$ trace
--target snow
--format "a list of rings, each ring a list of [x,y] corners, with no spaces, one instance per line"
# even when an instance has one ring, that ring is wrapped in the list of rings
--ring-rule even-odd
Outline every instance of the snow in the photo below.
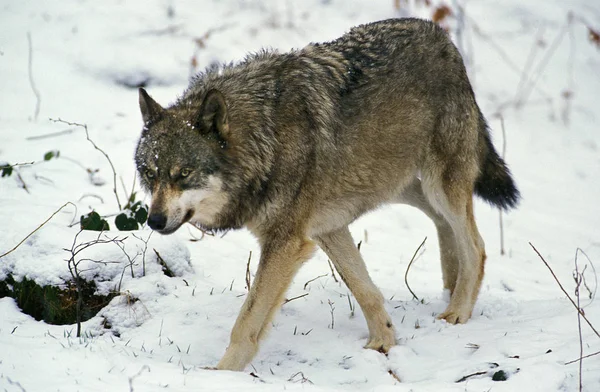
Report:
[[[467,16],[462,43],[479,104],[488,118],[499,152],[504,140],[497,112],[503,115],[506,133],[506,158],[524,197],[518,209],[503,216],[506,254],[500,255],[498,212],[478,201],[476,205],[477,221],[487,248],[486,274],[473,317],[466,325],[449,325],[434,318],[447,305],[447,293],[443,293],[435,228],[420,212],[405,206],[387,206],[360,219],[351,228],[373,278],[383,293],[400,343],[386,356],[363,348],[368,334],[364,317],[344,285],[335,281],[322,251],[304,265],[287,294],[287,299],[309,294],[285,304],[251,366],[239,373],[204,369],[215,365],[226,348],[230,330],[244,298],[246,263],[252,250],[251,270],[254,274],[259,253],[257,242],[245,230],[189,241],[202,235],[197,229],[185,227],[165,238],[149,231],[104,233],[110,238],[122,238],[127,254],[136,258],[132,276],[125,253],[113,243],[95,245],[82,253],[82,258],[112,262],[81,261],[82,276],[95,277],[104,293],[120,282],[119,295],[93,319],[83,323],[83,337],[75,338],[75,325],[52,326],[23,314],[11,298],[0,299],[0,389],[10,391],[94,391],[117,390],[156,391],[300,390],[529,391],[578,390],[578,363],[564,364],[579,357],[578,315],[529,244],[533,242],[572,297],[575,287],[572,275],[577,247],[582,249],[593,263],[600,261],[600,164],[597,105],[600,88],[600,51],[590,43],[584,23],[600,28],[600,5],[584,1],[481,1],[464,3]],[[94,209],[104,216],[119,212],[112,189],[112,173],[106,160],[86,139],[83,128],[47,120],[60,119],[87,124],[91,138],[108,153],[127,189],[134,181],[133,151],[143,126],[135,90],[122,85],[148,81],[148,92],[163,105],[173,101],[185,89],[194,55],[200,69],[215,62],[229,62],[266,46],[283,50],[337,37],[355,24],[404,15],[429,16],[432,12],[420,2],[401,2],[403,10],[394,10],[393,1],[362,2],[357,0],[257,1],[120,1],[36,2],[32,0],[0,4],[0,161],[13,163],[40,162],[18,170],[29,190],[25,192],[15,174],[0,179],[0,254],[10,250],[65,202],[70,204],[8,256],[0,258],[0,280],[9,272],[19,279],[25,277],[41,284],[61,284],[69,275],[67,261],[78,227],[79,216]],[[600,391],[600,355],[583,360],[583,384],[586,391]],[[581,300],[589,321],[600,329],[600,306],[582,287]],[[409,284],[422,301],[413,300],[402,279],[414,250],[427,235],[425,249],[410,269]],[[585,323],[581,325],[584,355],[600,351],[600,340]],[[41,96],[39,117],[34,119],[35,100],[28,73],[28,31],[32,42],[31,75]],[[587,265],[586,278],[591,290],[596,286],[590,263],[579,253],[579,269]],[[165,277],[153,249],[158,251],[176,277]],[[498,369],[509,375],[507,381],[491,381]],[[41,162],[49,150],[60,150],[60,157]],[[81,233],[78,242],[94,240],[98,233]],[[70,133],[44,138],[27,138],[66,130]],[[520,109],[507,104],[518,97],[524,98]],[[104,319],[110,320],[114,333],[101,327]],[[141,255],[148,241],[144,275]],[[570,109],[562,93],[571,91]],[[485,371],[457,384],[461,377]],[[521,81],[524,68],[533,76]],[[91,181],[87,169],[98,170]],[[126,198],[118,179],[121,202]],[[573,12],[573,21],[568,25],[567,12]]]

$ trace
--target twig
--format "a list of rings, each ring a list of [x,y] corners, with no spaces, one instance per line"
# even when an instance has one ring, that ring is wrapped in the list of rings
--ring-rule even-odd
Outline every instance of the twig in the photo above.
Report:
[[[330,268],[332,275],[333,278],[336,283],[338,283],[339,282],[337,278],[336,277],[333,266],[330,259],[328,259],[328,264]]]
[[[74,130],[73,128],[70,128],[65,130],[56,132],[39,135],[32,136],[26,137],[26,140],[37,140],[54,137],[63,135],[67,134],[71,134]]]
[[[503,218],[503,213],[501,208],[498,208],[499,214],[500,237],[500,254],[503,255],[505,254],[504,241]],[[500,121],[503,138],[502,151],[502,159],[505,159],[506,149],[506,135],[504,122],[503,115],[499,114]]]
[[[68,205],[73,205],[76,209],[76,207],[73,203],[69,202],[67,202],[58,209],[53,213],[41,224],[24,238],[14,247],[10,250],[0,255],[0,258],[2,258],[9,254],[15,250],[30,237],[42,227],[49,221],[59,212],[65,207]]]
[[[522,106],[527,100],[531,92],[537,84],[538,80],[541,76],[543,71],[546,67],[554,53],[558,47],[568,29],[570,22],[568,21],[563,27],[559,33],[555,38],[550,47],[543,58],[538,64],[537,68],[531,73],[532,78],[529,79],[529,83],[525,85],[521,92],[518,96],[515,101],[515,106],[518,107]]]
[[[86,135],[86,139],[91,143],[93,147],[104,155],[108,162],[111,167],[113,174],[113,191],[115,195],[119,209],[122,210],[122,206],[118,195],[117,188],[117,176],[115,168],[110,158],[107,153],[96,145],[94,141],[90,138],[87,125],[79,123],[66,121],[61,119],[62,118],[54,119],[50,118],[49,121],[63,123],[68,125],[82,127],[85,131]]]
[[[154,231],[151,231],[147,238],[144,240],[143,238],[139,237],[134,234],[132,234],[133,237],[139,240],[144,243],[144,248],[142,252],[142,276],[146,276],[146,262],[145,262],[148,243]]]
[[[78,269],[79,263],[85,260],[95,262],[99,261],[84,258],[77,260],[78,254],[90,247],[99,244],[114,243],[118,245],[126,238],[118,239],[118,237],[104,239],[100,239],[104,231],[99,232],[97,237],[93,240],[77,244],[77,240],[83,229],[81,229],[74,237],[73,242],[70,249],[64,248],[64,250],[70,253],[70,257],[66,260],[67,262],[68,269],[75,284],[78,296],[76,307],[77,338],[81,336],[81,311],[83,303],[83,290],[82,283],[84,280],[80,275],[80,270]]]
[[[327,274],[322,274],[324,275],[320,275],[306,282],[303,288],[305,291],[306,289],[308,285],[308,284],[320,278],[327,276]]]
[[[458,383],[463,382],[465,381],[472,377],[474,377],[482,375],[485,375],[489,372],[485,371],[481,371],[479,372],[473,373],[463,377],[455,382]]]
[[[309,295],[309,293],[306,293],[289,299],[285,299],[284,303],[283,303],[284,305],[294,300],[302,298]]]
[[[158,251],[154,248],[153,249],[157,257],[157,260],[159,264],[163,267],[164,274],[168,277],[173,277],[175,276],[164,260],[160,255]]]
[[[27,185],[21,175],[18,170],[15,170],[17,177],[21,183],[23,188],[26,192],[30,194],[30,192],[27,186]]]
[[[311,384],[313,384],[313,382],[307,378],[306,378],[304,374],[300,371],[292,375],[288,380],[290,382],[296,382],[300,381],[302,383],[308,382]],[[297,380],[295,379],[299,374],[301,377],[301,379]]]
[[[30,161],[32,162],[25,162],[12,164],[8,164],[8,163],[0,165],[0,168],[14,168],[20,166],[26,166],[33,165],[37,162],[33,161]]]
[[[419,299],[414,292],[413,292],[408,283],[408,273],[412,264],[414,261],[419,251],[424,245],[427,239],[427,237],[426,236],[414,253],[407,267],[404,278],[406,286],[412,295],[414,299],[418,301]]]
[[[390,374],[396,381],[401,383],[402,382],[398,375],[392,370],[390,369],[388,369],[388,374]]]
[[[542,39],[544,30],[544,26],[541,26],[530,50],[524,67],[521,73],[521,76],[518,83],[516,92],[515,101],[516,102],[524,86],[528,80],[528,76],[531,68],[534,63],[534,60],[536,56],[537,50],[542,44]]]
[[[581,357],[567,362],[566,361],[565,365],[571,364],[579,361],[582,359],[588,358],[593,356],[600,355],[600,351],[593,353]]]
[[[104,203],[104,201],[102,197],[98,195],[89,193],[86,193],[82,195],[78,201],[79,202],[80,202],[84,199],[90,197],[98,199],[103,205]]]
[[[579,310],[581,309],[580,304],[580,288],[582,279],[582,275],[579,273],[579,269],[577,259],[578,251],[576,251],[575,260],[575,282],[576,280],[575,294],[577,301],[577,306],[578,310],[577,315],[578,329],[579,347],[580,351],[579,360],[579,380],[579,391],[582,392],[582,373],[583,351],[583,342],[581,326],[581,313]]]
[[[335,311],[334,303],[330,300],[328,298],[328,303],[330,307],[331,319],[332,320],[331,325],[331,329],[334,329],[334,309]]]
[[[590,301],[587,306],[592,303],[595,298],[596,293],[598,286],[598,282],[596,270],[588,255],[580,248],[577,248],[576,253],[576,261],[579,253],[583,254],[586,257],[587,261],[591,268],[594,275],[594,289],[592,290],[588,287],[587,282],[587,281],[584,274],[582,272],[583,283],[586,290],[588,290]]]
[[[587,318],[585,314],[582,309],[578,307],[574,301],[564,288],[559,280],[550,266],[539,252],[530,241],[529,244],[539,257],[546,266],[550,272],[560,288],[567,297],[572,304],[577,310],[578,312],[583,318],[598,337],[600,338],[600,333],[596,330],[592,324]]]
[[[150,368],[148,365],[144,365],[137,373],[128,379],[129,381],[129,390],[130,392],[134,392],[133,383],[134,380],[141,375],[143,371],[147,371],[150,372]]]
[[[245,275],[246,282],[246,286],[248,291],[250,290],[251,284],[250,265],[252,255],[252,251],[249,251],[249,255],[247,263],[246,272],[246,277]]]
[[[22,392],[26,392],[25,388],[17,381],[13,381],[10,377],[7,376],[6,378],[8,383],[11,385],[13,385],[19,388]]]
[[[27,32],[28,48],[28,72],[30,85],[33,92],[36,97],[36,104],[34,114],[34,121],[37,121],[40,109],[41,103],[41,97],[40,93],[35,84],[33,77],[32,65],[33,61],[33,54],[31,34],[30,32]]]

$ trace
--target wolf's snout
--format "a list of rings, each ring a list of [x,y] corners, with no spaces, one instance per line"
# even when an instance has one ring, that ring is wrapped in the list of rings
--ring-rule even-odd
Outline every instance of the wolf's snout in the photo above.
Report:
[[[156,214],[151,214],[148,218],[148,225],[149,225],[151,229],[159,231],[164,230],[166,226],[167,221],[167,217],[163,214],[158,213]]]

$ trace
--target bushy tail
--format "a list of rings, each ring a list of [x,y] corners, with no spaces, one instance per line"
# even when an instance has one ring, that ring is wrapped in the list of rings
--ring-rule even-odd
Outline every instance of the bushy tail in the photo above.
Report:
[[[483,119],[480,130],[482,133],[484,146],[483,147],[482,164],[480,173],[475,183],[474,192],[485,201],[504,210],[516,207],[520,198],[520,194],[511,176],[510,171],[503,160],[494,149],[487,126]]]

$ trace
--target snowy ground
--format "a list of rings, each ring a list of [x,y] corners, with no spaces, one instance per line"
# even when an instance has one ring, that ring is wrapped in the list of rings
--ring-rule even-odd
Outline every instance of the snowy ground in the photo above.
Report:
[[[162,274],[152,251],[148,253],[145,278],[138,259],[133,276],[124,273],[120,297],[84,325],[85,338],[74,338],[74,326],[51,326],[21,313],[12,299],[0,298],[0,391],[138,391],[257,390],[572,391],[578,389],[578,363],[564,364],[579,357],[577,314],[528,243],[534,243],[572,296],[575,286],[572,276],[578,246],[600,266],[600,146],[599,131],[600,51],[590,41],[582,17],[590,26],[600,27],[600,5],[587,1],[466,1],[466,19],[461,41],[479,103],[489,119],[499,151],[503,141],[498,113],[503,114],[506,130],[506,157],[524,197],[519,209],[504,217],[506,255],[500,256],[498,212],[478,202],[477,221],[488,248],[486,275],[472,321],[454,327],[434,318],[445,306],[434,226],[419,212],[403,205],[387,207],[363,217],[351,227],[373,277],[386,298],[400,343],[387,356],[362,348],[368,336],[365,321],[343,284],[335,282],[322,252],[303,267],[288,293],[288,298],[309,294],[284,305],[258,355],[244,373],[203,370],[217,363],[228,342],[229,333],[245,294],[245,272],[249,251],[253,252],[250,270],[255,271],[259,253],[255,240],[245,231],[189,242],[201,233],[184,228],[171,237],[151,236],[147,249],[156,248],[180,277],[169,278]],[[283,50],[334,38],[356,24],[397,16],[432,14],[430,9],[410,1],[398,12],[392,0],[362,2],[357,0],[257,1],[88,1],[68,2],[27,0],[0,3],[0,161],[15,163],[39,161],[48,150],[60,150],[60,158],[18,168],[28,193],[15,175],[0,179],[0,254],[9,250],[67,200],[76,204],[78,212],[70,205],[10,255],[0,259],[0,279],[7,271],[44,283],[60,283],[68,274],[65,258],[79,227],[68,225],[93,208],[104,215],[119,212],[112,190],[112,172],[104,157],[87,142],[82,129],[47,120],[56,118],[87,124],[93,140],[108,153],[127,187],[134,181],[133,151],[141,126],[136,90],[122,86],[148,80],[148,91],[165,105],[185,89],[193,55],[200,68],[215,62],[238,60],[247,52],[266,46]],[[86,274],[111,283],[119,277],[125,261],[122,251],[112,243],[91,248],[85,257],[121,262],[107,265],[91,264]],[[586,391],[600,391],[600,355],[583,360],[583,384]],[[410,270],[409,283],[422,302],[413,301],[404,283],[404,272],[416,247],[427,236],[425,250]],[[582,288],[582,303],[591,322],[600,329],[600,305]],[[584,354],[600,351],[600,340],[587,326],[582,324]],[[41,97],[39,116],[35,118],[36,98],[30,85],[27,32],[32,42],[31,76]],[[105,186],[92,185],[84,168],[98,169]],[[125,242],[131,255],[140,251],[143,242],[130,236]],[[28,138],[69,129],[73,132],[41,139]],[[585,272],[591,291],[596,287],[590,264]],[[509,375],[507,381],[491,381],[498,369]],[[114,334],[100,326],[104,317],[111,322]],[[145,240],[151,231],[143,230],[136,234]],[[580,254],[579,269],[588,264]],[[481,372],[459,384],[458,379]],[[80,240],[94,238],[85,232]],[[575,16],[568,25],[568,11]]]

